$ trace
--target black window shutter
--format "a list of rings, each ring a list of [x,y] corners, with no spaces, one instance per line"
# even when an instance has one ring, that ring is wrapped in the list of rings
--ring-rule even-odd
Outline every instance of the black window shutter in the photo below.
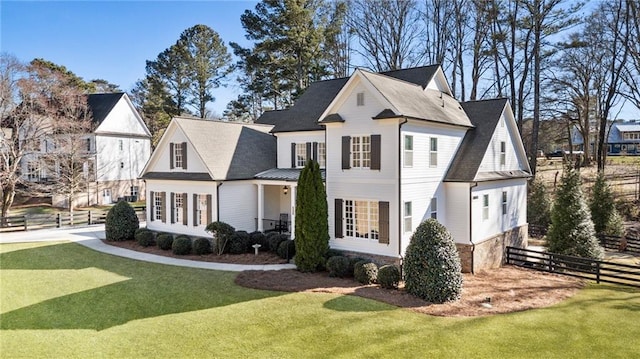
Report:
[[[150,214],[149,219],[150,217],[150,221],[152,221],[156,220],[155,215],[154,206],[155,202],[154,193],[153,191],[150,191],[150,199],[148,209],[149,207]]]
[[[183,223],[184,225],[188,225],[188,195],[187,193],[183,193],[182,196],[183,204],[182,202],[183,208]]]
[[[334,225],[335,237],[338,238],[343,238],[343,200],[341,199],[336,198],[335,201],[335,207],[334,214],[335,216],[334,221]]]
[[[175,193],[171,192],[170,195],[170,201],[171,199],[170,206],[170,215],[171,213],[170,219],[172,224],[175,223]]]
[[[313,160],[317,162],[318,162],[318,142],[313,142],[312,157]]]
[[[181,144],[182,148],[182,167],[183,169],[187,169],[187,144],[188,143],[184,142]],[[186,198],[185,199],[186,201]]]
[[[210,194],[208,194],[206,199],[207,203],[207,221],[206,225],[212,223],[212,212],[213,208],[212,203],[212,195]]]
[[[389,202],[379,202],[379,243],[385,244],[389,244]]]
[[[342,169],[349,169],[350,167],[350,152],[351,140],[350,136],[343,136],[342,139]]]
[[[370,168],[373,170],[381,170],[381,135],[371,135],[371,164]]]
[[[174,143],[170,143],[170,169],[174,169]]]
[[[305,162],[313,158],[312,153],[312,144],[311,142],[307,142],[306,145],[306,157]]]
[[[166,223],[167,219],[166,218],[166,192],[161,192],[161,221],[164,223]]]
[[[296,168],[296,143],[291,143],[291,168]]]
[[[199,202],[198,199],[198,194],[195,194],[194,192],[193,197],[193,225],[196,226],[198,225],[197,211]]]

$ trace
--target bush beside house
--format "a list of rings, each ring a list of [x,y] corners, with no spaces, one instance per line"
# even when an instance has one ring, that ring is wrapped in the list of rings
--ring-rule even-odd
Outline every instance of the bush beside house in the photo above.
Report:
[[[139,221],[134,209],[127,201],[121,201],[111,208],[107,214],[105,222],[105,227],[106,239],[110,241],[120,241],[131,240],[135,238],[135,233],[139,226]]]

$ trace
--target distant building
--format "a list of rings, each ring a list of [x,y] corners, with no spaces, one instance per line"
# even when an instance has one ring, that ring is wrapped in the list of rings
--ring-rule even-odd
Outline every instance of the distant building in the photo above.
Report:
[[[626,121],[614,122],[611,126],[607,140],[607,155],[640,155],[640,120],[632,120],[630,121]],[[581,135],[578,131],[574,131],[573,136],[573,145],[576,150],[584,150],[584,142]],[[597,133],[592,133],[590,148],[592,152],[597,138]]]

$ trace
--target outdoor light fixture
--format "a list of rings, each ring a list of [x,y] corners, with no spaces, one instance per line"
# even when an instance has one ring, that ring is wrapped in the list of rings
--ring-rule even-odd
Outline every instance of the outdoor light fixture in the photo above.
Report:
[[[288,194],[288,188],[287,186],[283,186],[283,194],[286,195]]]

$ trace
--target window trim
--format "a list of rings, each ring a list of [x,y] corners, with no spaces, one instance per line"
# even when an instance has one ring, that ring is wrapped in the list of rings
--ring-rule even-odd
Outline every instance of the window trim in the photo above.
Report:
[[[403,222],[404,232],[406,233],[408,232],[412,232],[412,202],[410,201],[405,201],[403,207]]]
[[[307,159],[309,155],[307,152],[307,143],[295,143],[295,156],[296,160],[295,164],[295,168],[304,168],[306,164]]]
[[[404,151],[403,162],[403,167],[409,168],[413,167],[414,142],[414,136],[412,135],[405,135],[404,138],[404,142],[403,147]],[[408,148],[408,144],[409,146],[411,148]]]
[[[174,144],[173,149],[174,153],[173,154],[173,164],[174,168],[183,168],[183,165],[182,160],[183,162],[182,146],[179,144]]]
[[[507,191],[502,191],[502,215],[506,215],[507,213]]]
[[[437,197],[432,197],[430,201],[430,218],[436,219],[437,221],[437,210],[438,212],[437,203]]]
[[[163,203],[163,193],[161,192],[154,192],[154,197],[153,199],[154,209],[152,221],[162,220]]]
[[[482,209],[482,220],[485,221],[489,219],[489,196],[488,194],[484,194],[482,198],[483,198]]]
[[[371,169],[371,155],[372,151],[371,142],[371,135],[362,135],[360,136],[351,136],[350,145],[350,160],[351,168],[358,169]]]
[[[344,215],[343,228],[344,237],[349,239],[366,240],[376,242],[380,242],[380,224],[379,201],[372,200],[352,199],[345,199],[343,202],[343,211]],[[357,230],[362,227],[366,227],[366,231],[362,233]],[[366,208],[364,208],[363,204],[366,204]]]
[[[505,166],[506,164],[506,141],[500,141],[500,166]]]
[[[358,92],[356,95],[356,105],[357,107],[361,107],[365,105],[364,92]]]
[[[434,168],[436,168],[438,164],[438,138],[436,137],[430,137],[429,144],[429,167]]]
[[[318,163],[320,168],[325,168],[326,166],[326,143],[324,142],[317,142],[317,161]]]

